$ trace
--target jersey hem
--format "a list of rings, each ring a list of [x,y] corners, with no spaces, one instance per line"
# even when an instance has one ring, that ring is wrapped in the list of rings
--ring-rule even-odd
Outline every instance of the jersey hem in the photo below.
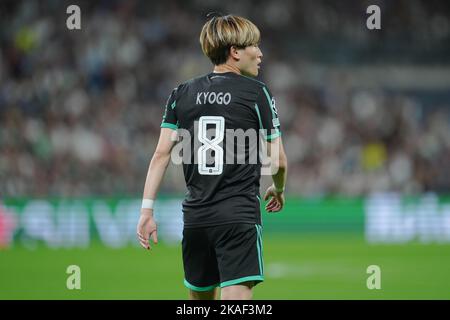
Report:
[[[253,225],[257,224],[260,225],[260,223],[254,220],[253,221],[243,220],[232,220],[230,221],[217,222],[203,223],[193,223],[195,224],[189,223],[184,223],[184,228],[194,228],[207,227],[211,227],[225,225],[230,224],[241,223]]]

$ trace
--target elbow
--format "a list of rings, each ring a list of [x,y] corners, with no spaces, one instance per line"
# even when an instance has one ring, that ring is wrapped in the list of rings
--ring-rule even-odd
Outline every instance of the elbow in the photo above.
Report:
[[[273,174],[286,173],[287,169],[287,161],[286,157],[280,156],[277,161],[276,160],[273,167],[272,165],[273,170],[276,170],[272,172]]]
[[[278,166],[278,169],[283,172],[286,172],[287,170],[287,165],[288,167],[287,160],[285,159],[280,159]]]
[[[282,159],[284,160],[280,161],[280,166],[279,164],[280,169],[286,171],[287,169],[288,164],[287,163],[287,159]]]
[[[287,158],[284,152],[283,151],[280,155],[279,159],[278,164],[279,169],[285,171],[287,170],[288,163],[287,162]]]

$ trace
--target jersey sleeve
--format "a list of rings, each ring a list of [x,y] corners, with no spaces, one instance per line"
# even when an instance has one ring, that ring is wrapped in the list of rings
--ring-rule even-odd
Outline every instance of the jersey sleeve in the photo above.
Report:
[[[176,106],[176,102],[177,88],[175,88],[172,92],[167,101],[165,107],[165,109],[161,125],[159,126],[162,128],[170,128],[176,130],[178,129],[178,122],[175,110]]]
[[[260,90],[255,106],[259,122],[260,129],[264,129],[264,136],[267,141],[271,141],[277,137],[281,136],[281,131],[279,118],[277,108],[276,110],[275,100],[268,88],[264,86]]]

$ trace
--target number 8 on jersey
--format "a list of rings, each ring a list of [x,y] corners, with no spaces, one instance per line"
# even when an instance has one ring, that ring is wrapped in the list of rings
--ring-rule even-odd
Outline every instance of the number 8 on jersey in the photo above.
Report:
[[[198,132],[198,138],[200,143],[202,144],[198,150],[198,172],[202,175],[220,175],[223,171],[223,149],[220,145],[224,138],[225,120],[223,116],[200,116],[198,124],[199,127]],[[214,166],[208,166],[207,155],[208,150],[211,150],[214,154]],[[214,129],[215,131],[213,139],[209,139],[207,135],[207,129],[208,125],[214,125]]]

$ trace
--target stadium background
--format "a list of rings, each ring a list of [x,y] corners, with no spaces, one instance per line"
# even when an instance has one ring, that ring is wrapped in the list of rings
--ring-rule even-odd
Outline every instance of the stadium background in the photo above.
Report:
[[[155,211],[159,222],[160,243],[150,254],[138,247],[135,231],[143,185],[150,158],[156,144],[165,101],[176,84],[211,70],[210,62],[202,55],[198,42],[199,31],[210,10],[250,17],[262,31],[263,64],[260,79],[268,84],[277,101],[289,163],[286,207],[280,214],[264,215],[265,283],[255,289],[255,299],[450,299],[450,86],[450,3],[443,1],[245,1],[235,3],[220,1],[1,1],[0,10],[0,299],[185,299],[180,248],[181,213],[180,204],[185,189],[181,168],[170,164]],[[77,3],[81,9],[81,30],[66,29],[66,7]],[[66,289],[66,267],[77,264],[81,269],[81,290]],[[367,7],[373,3],[381,7],[381,30],[366,29]],[[366,285],[368,265],[381,267],[381,290],[369,290]],[[262,192],[270,181],[264,178]]]

